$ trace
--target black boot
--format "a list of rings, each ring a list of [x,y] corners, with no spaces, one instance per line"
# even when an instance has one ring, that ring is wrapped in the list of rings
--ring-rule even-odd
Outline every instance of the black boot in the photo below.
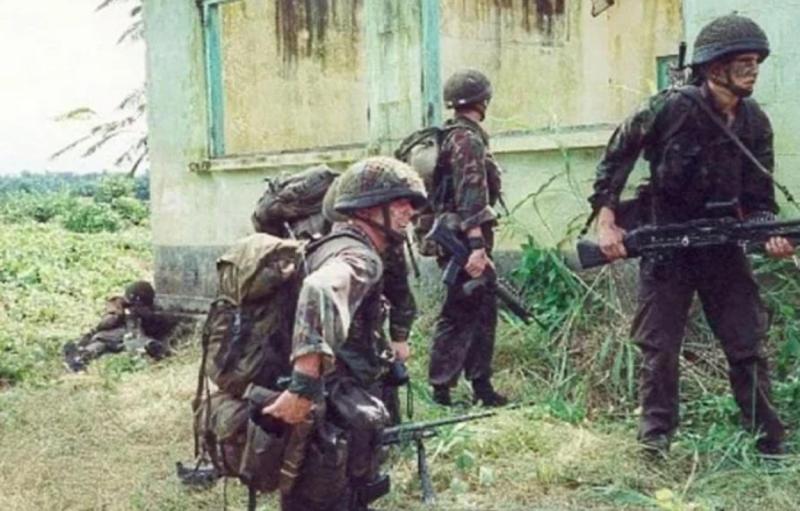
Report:
[[[440,405],[445,406],[453,406],[449,386],[445,385],[433,385],[433,401]]]
[[[665,434],[653,434],[639,439],[640,444],[643,452],[648,461],[661,461],[667,459],[669,453],[671,441],[670,436]]]
[[[508,405],[508,399],[495,391],[489,379],[479,379],[473,381],[472,384],[474,395],[474,400],[477,404],[479,400],[483,406],[490,407],[498,407]]]

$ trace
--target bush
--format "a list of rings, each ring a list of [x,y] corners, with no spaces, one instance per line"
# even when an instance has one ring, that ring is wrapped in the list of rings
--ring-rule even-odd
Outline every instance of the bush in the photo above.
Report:
[[[135,184],[133,178],[123,175],[105,175],[99,181],[94,196],[95,201],[99,203],[106,203],[111,204],[115,200],[124,197],[133,197],[135,189]]]
[[[79,203],[73,208],[63,218],[62,225],[69,231],[81,233],[95,233],[103,231],[114,232],[118,231],[123,225],[122,218],[114,210],[110,205],[102,203]]]
[[[135,198],[126,196],[114,199],[111,204],[112,209],[124,220],[134,225],[140,225],[148,219],[149,215],[149,209],[147,204]]]
[[[0,215],[8,221],[17,223],[30,220],[40,223],[46,223],[62,215],[76,204],[75,198],[66,193],[17,192],[0,201]]]

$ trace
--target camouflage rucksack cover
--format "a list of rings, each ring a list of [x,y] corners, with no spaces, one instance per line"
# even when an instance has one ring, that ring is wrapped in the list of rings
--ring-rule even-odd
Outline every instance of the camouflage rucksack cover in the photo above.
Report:
[[[315,234],[326,231],[325,220],[321,213],[323,197],[331,184],[338,175],[325,164],[311,167],[294,174],[267,179],[267,188],[257,204],[251,219],[255,231],[282,237],[312,238]]]
[[[291,331],[299,286],[306,242],[279,238],[268,234],[256,233],[238,241],[216,261],[219,281],[218,295],[210,308],[203,331],[204,372],[223,392],[239,397],[250,383],[268,387],[274,386],[278,378],[289,373],[288,359],[291,348]]]
[[[280,392],[276,390],[279,378],[290,374],[291,331],[302,274],[306,242],[282,239],[268,234],[256,233],[239,240],[217,260],[218,293],[208,312],[202,335],[202,357],[199,371],[197,391],[193,404],[196,456],[200,459],[209,458],[220,476],[238,477],[253,491],[272,491],[277,487],[286,439],[268,433],[249,419],[251,413],[248,395],[256,387],[268,394],[266,403],[276,399]],[[218,388],[212,392],[206,380],[211,380]]]
[[[256,233],[239,240],[216,261],[219,283],[218,295],[209,309],[202,335],[202,357],[194,402],[195,454],[198,460],[210,460],[219,476],[237,477],[253,491],[267,492],[293,484],[305,453],[305,442],[314,424],[324,412],[323,408],[315,412],[313,419],[294,426],[282,435],[270,433],[253,421],[253,413],[261,418],[260,410],[280,396],[280,379],[291,374],[290,356],[294,316],[302,280],[305,275],[304,260],[306,254],[333,238],[350,237],[347,233],[333,234],[314,242],[285,239],[262,233]],[[251,403],[257,393],[259,405],[254,409]],[[212,390],[207,383],[209,379],[218,387]]]

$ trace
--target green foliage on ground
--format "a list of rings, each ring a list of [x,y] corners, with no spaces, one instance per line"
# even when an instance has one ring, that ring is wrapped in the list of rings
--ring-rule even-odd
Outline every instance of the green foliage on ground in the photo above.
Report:
[[[6,213],[23,211],[40,215],[36,217],[23,215],[0,216],[0,387],[21,382],[42,383],[61,373],[60,348],[65,341],[74,339],[93,325],[106,297],[119,293],[126,283],[139,278],[149,278],[151,271],[151,253],[150,234],[147,227],[132,225],[120,232],[110,232],[102,217],[83,213],[83,200],[97,207],[111,208],[106,204],[71,195],[62,191],[43,195],[11,195],[0,199],[0,209]],[[127,224],[119,220],[114,230]]]
[[[68,174],[49,174],[39,175],[31,174],[14,177],[0,177],[0,217],[7,223],[19,224],[27,222],[46,223],[53,222],[59,224],[69,231],[78,233],[115,232],[129,225],[145,225],[149,216],[147,200],[147,178],[132,178],[117,174],[105,174],[85,176],[75,176]]]
[[[755,456],[754,437],[739,428],[737,410],[729,391],[722,354],[696,310],[690,325],[682,368],[682,426],[668,461],[647,462],[635,443],[637,408],[635,391],[637,352],[628,335],[636,268],[617,264],[586,277],[571,273],[558,254],[529,241],[514,276],[545,327],[523,325],[503,312],[494,362],[496,387],[530,406],[500,412],[497,417],[447,428],[426,443],[440,510],[605,509],[708,510],[795,509],[800,497],[800,464],[795,453],[782,462],[766,462]],[[152,256],[147,228],[124,222],[118,232],[76,233],[65,230],[55,213],[46,220],[0,218],[0,387],[0,509],[147,509],[172,510],[221,509],[224,499],[222,485],[205,492],[187,492],[174,478],[174,461],[192,459],[191,411],[199,352],[196,341],[178,347],[176,356],[156,364],[128,355],[106,356],[94,362],[86,374],[67,374],[60,366],[60,346],[95,324],[106,296],[117,293],[127,281],[151,276]],[[755,265],[773,321],[768,346],[776,371],[774,388],[778,409],[791,426],[800,421],[800,331],[797,326],[798,274],[791,264],[757,259]],[[432,404],[426,377],[430,333],[441,295],[437,288],[419,288],[418,300],[422,314],[412,334],[413,358],[410,367],[415,398],[415,421],[468,410],[445,410]],[[410,510],[432,509],[420,503],[414,451],[405,447],[391,453],[392,493],[378,503],[377,509]],[[115,184],[101,202],[60,190],[46,204],[77,200],[108,205],[130,197],[128,188],[119,196]],[[245,509],[246,492],[233,481],[226,492],[230,509]],[[469,388],[462,382],[453,395],[457,401],[469,402]],[[264,497],[259,510],[277,509],[274,497]],[[791,433],[790,450],[798,453],[798,434]]]

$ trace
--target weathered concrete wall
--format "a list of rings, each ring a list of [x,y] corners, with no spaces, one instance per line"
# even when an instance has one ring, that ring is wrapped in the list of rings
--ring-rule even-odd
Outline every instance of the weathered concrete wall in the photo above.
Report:
[[[590,2],[550,0],[477,1],[445,0],[442,4],[442,64],[444,77],[462,66],[473,66],[484,70],[492,79],[495,89],[486,124],[493,137],[493,147],[506,172],[504,186],[509,206],[519,206],[506,236],[501,237],[500,247],[512,250],[528,233],[544,244],[557,244],[580,223],[588,208],[586,201],[597,161],[614,125],[657,90],[657,57],[676,53],[682,34],[681,1],[677,0],[644,1],[620,0],[598,18],[592,18]]]
[[[362,0],[320,0],[313,2],[299,2],[292,0],[242,1],[221,6],[222,69],[224,93],[224,127],[226,154],[233,155],[342,145],[367,142],[367,76],[366,72]]]
[[[771,56],[762,64],[754,95],[770,117],[775,135],[774,140],[776,152],[776,178],[790,188],[795,195],[800,195],[800,175],[797,171],[800,166],[800,99],[797,94],[800,89],[800,50],[797,23],[800,18],[800,2],[796,0],[771,0],[767,2],[754,2],[746,0],[718,0],[711,2],[700,0],[684,0],[687,40],[692,42],[703,25],[715,17],[728,14],[734,10],[755,20],[767,33],[771,48]],[[787,212],[796,217],[797,211],[793,208],[787,208]],[[779,200],[784,201],[783,197],[778,193]]]
[[[591,18],[587,3],[574,0],[451,0],[387,1],[341,0],[242,0],[219,6],[223,134],[226,154],[209,159],[209,119],[202,20],[194,1],[145,0],[153,218],[157,292],[163,304],[192,306],[188,297],[211,296],[215,289],[214,258],[234,240],[250,232],[249,213],[263,189],[263,177],[323,161],[340,168],[368,152],[385,152],[430,114],[422,83],[434,83],[431,35],[423,36],[423,19],[439,8],[442,77],[464,64],[484,68],[497,88],[487,125],[494,136],[493,147],[506,170],[505,183],[509,206],[519,206],[500,239],[501,248],[514,249],[530,232],[545,243],[557,243],[581,213],[599,151],[614,124],[655,87],[656,56],[673,52],[680,33],[680,1],[620,0],[599,18]]]
[[[460,67],[471,66],[484,70],[495,84],[495,95],[492,101],[488,129],[493,132],[579,126],[616,122],[645,97],[655,91],[656,56],[677,53],[677,44],[681,37],[681,17],[680,0],[661,0],[657,1],[621,0],[599,17],[590,17],[591,3],[572,0],[510,0],[498,2],[491,0],[443,0],[442,5],[442,50],[443,76],[447,76]]]

